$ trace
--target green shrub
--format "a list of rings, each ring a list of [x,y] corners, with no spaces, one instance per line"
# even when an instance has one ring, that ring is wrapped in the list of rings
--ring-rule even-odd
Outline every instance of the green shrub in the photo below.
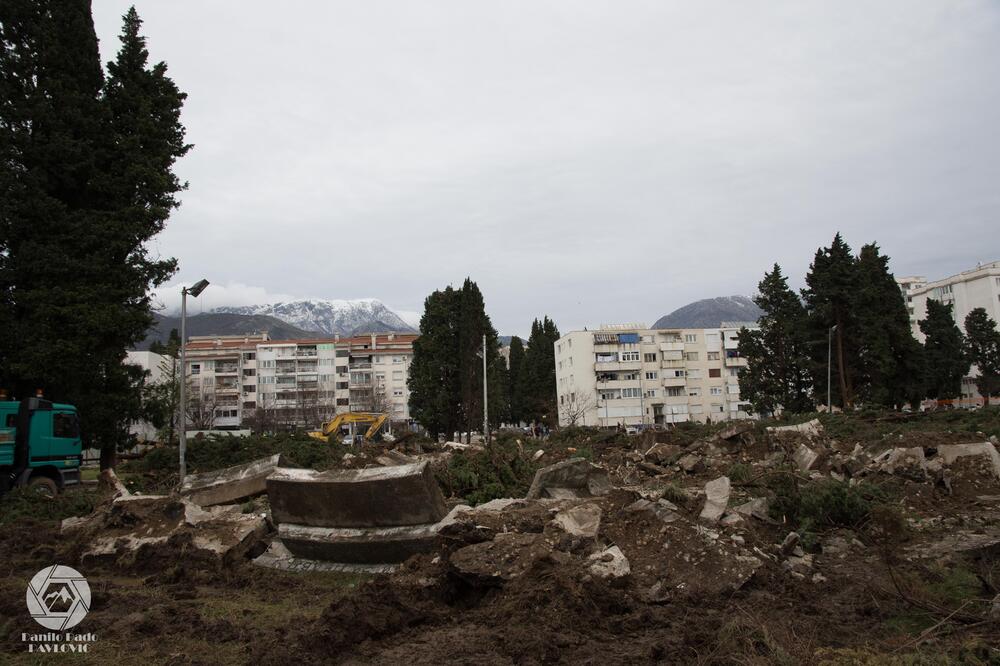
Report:
[[[749,482],[753,475],[752,468],[748,465],[740,463],[736,463],[731,465],[727,472],[727,475],[733,484],[743,484]]]
[[[774,494],[770,509],[771,517],[780,520],[786,520],[801,532],[808,533],[818,529],[837,527],[857,528],[869,519],[875,506],[885,501],[885,493],[877,486],[864,482],[855,485],[831,479],[803,483],[794,473],[782,472],[772,476],[767,485]]]
[[[16,522],[26,518],[43,521],[59,521],[71,517],[88,515],[93,511],[100,498],[96,492],[82,488],[73,488],[52,497],[46,496],[36,491],[26,488],[16,488],[4,494],[0,499],[0,525]]]
[[[537,466],[522,454],[513,438],[505,439],[496,442],[485,450],[456,452],[449,460],[447,467],[437,472],[437,479],[446,495],[459,497],[472,506],[494,499],[506,497],[524,497],[530,485]]]

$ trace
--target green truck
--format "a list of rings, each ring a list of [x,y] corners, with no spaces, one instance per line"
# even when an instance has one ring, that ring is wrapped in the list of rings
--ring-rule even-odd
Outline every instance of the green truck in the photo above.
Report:
[[[82,458],[82,444],[77,409],[71,405],[54,403],[41,398],[29,398],[21,401],[0,400],[0,494],[15,487],[28,487],[54,495],[68,486],[80,484],[80,469]]]

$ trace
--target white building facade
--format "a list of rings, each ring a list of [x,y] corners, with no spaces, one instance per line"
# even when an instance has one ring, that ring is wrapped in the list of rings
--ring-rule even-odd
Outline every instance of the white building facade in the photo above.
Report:
[[[347,338],[270,341],[266,334],[247,336],[198,336],[190,338],[186,346],[186,374],[193,391],[213,409],[212,428],[233,429],[252,427],[259,411],[274,413],[293,420],[302,427],[317,427],[336,413],[352,411],[376,411],[389,413],[391,422],[409,422],[407,377],[416,336],[409,334],[374,334]]]
[[[754,323],[731,322],[714,329],[648,329],[641,325],[606,326],[594,331],[573,331],[560,338],[555,345],[558,408],[560,425],[585,425],[606,427],[666,424],[688,421],[701,422],[752,418],[752,407],[739,396],[738,369],[746,366],[746,359],[739,355],[737,335],[741,327],[756,328]]]
[[[992,320],[1000,325],[1000,261],[995,261],[943,279],[926,283],[905,293],[911,310],[911,324],[913,335],[922,343],[926,338],[919,328],[918,322],[927,317],[927,299],[933,299],[947,305],[952,305],[952,311],[956,323],[963,332],[966,317],[973,309],[983,308]],[[962,380],[962,400],[978,404],[982,399],[975,385],[975,378],[979,375],[974,367],[968,376]]]

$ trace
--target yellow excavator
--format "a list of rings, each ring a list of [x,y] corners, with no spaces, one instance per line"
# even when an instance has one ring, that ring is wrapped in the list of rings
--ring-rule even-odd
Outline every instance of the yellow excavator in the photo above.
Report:
[[[307,432],[312,437],[325,441],[332,435],[339,433],[341,426],[353,424],[369,425],[363,436],[365,441],[369,441],[376,435],[387,420],[389,415],[385,413],[363,412],[345,412],[336,415],[333,419],[322,424],[320,430]]]

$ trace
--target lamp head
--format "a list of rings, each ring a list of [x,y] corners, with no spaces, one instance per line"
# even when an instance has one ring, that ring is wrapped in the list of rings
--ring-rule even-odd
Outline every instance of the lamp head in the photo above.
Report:
[[[203,290],[210,285],[208,281],[204,279],[200,280],[190,287],[186,289],[187,293],[193,297],[198,297]]]

